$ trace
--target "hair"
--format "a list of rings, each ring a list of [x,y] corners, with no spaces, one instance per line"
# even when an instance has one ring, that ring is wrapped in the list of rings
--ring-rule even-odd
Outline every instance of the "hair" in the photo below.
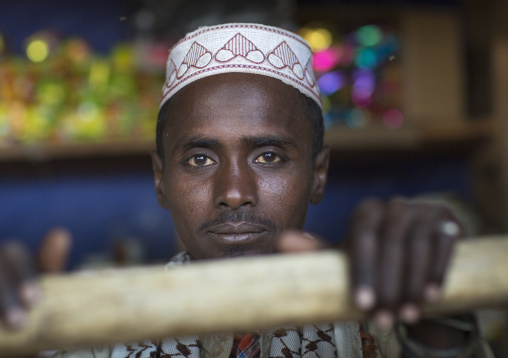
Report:
[[[314,161],[317,155],[323,146],[324,128],[323,115],[320,106],[312,99],[308,96],[300,92],[299,93],[303,109],[303,110],[307,118],[311,121],[312,133],[312,160]],[[171,99],[169,99],[159,110],[156,129],[156,151],[164,164],[163,135],[165,125],[170,113],[170,107]]]

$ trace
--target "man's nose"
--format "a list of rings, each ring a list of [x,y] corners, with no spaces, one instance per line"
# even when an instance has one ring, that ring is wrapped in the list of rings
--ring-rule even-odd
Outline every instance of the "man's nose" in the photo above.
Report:
[[[231,164],[223,167],[223,169],[218,171],[214,179],[215,181],[215,197],[216,205],[222,207],[227,207],[234,210],[239,209],[244,206],[254,206],[257,202],[257,186],[254,172],[252,170],[247,164],[231,163]]]

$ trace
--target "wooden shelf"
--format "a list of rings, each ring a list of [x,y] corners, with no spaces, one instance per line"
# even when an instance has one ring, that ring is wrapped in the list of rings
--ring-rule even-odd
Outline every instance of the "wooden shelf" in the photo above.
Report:
[[[378,149],[398,150],[403,149],[415,149],[420,143],[420,139],[416,130],[412,128],[400,128],[396,130],[391,130],[381,125],[372,125],[362,128],[334,127],[325,132],[325,144],[328,144],[333,150],[350,151]]]
[[[433,124],[423,124],[404,127],[395,130],[389,129],[380,124],[372,125],[359,129],[355,129],[344,127],[338,127],[328,130],[325,135],[325,143],[331,146],[333,150],[342,151],[402,150],[406,151],[417,150],[422,147],[443,144],[468,143],[473,144],[493,138],[495,127],[493,121],[484,120],[479,122],[449,121],[440,121],[444,124],[436,124],[435,120]]]
[[[441,125],[436,124],[404,127],[394,130],[389,129],[382,125],[372,125],[359,129],[344,127],[334,127],[325,132],[325,143],[331,146],[334,151],[366,151],[379,150],[414,151],[425,145],[453,143],[461,142],[466,143],[473,143],[492,138],[494,131],[493,121],[463,122],[451,123],[443,120]],[[102,143],[21,145],[0,146],[0,162],[41,162],[55,160],[101,157],[136,156],[147,155],[154,147],[153,141],[143,140],[132,140]]]
[[[67,159],[88,157],[121,156],[148,154],[155,146],[153,141],[141,140],[132,140],[128,141],[121,141],[97,143],[73,143],[51,144],[29,145],[24,145],[0,146],[0,161],[4,162],[23,161],[46,161],[58,159]]]
[[[477,119],[479,120],[459,121],[449,121],[443,120],[438,123],[433,123],[428,125],[424,120],[418,127],[418,131],[422,139],[425,143],[444,142],[469,141],[487,140],[493,138],[500,121],[496,121],[493,119]]]

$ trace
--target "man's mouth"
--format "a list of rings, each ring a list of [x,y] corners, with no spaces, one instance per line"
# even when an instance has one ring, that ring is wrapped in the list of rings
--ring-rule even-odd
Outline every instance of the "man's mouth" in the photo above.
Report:
[[[253,224],[242,222],[240,223],[226,223],[212,226],[207,229],[207,234],[212,236],[225,242],[232,243],[249,242],[255,240],[261,236],[269,230],[262,225]]]

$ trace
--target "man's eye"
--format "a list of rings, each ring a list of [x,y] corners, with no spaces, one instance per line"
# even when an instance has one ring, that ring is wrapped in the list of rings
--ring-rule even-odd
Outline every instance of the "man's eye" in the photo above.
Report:
[[[205,155],[196,155],[192,157],[187,161],[188,166],[189,165],[195,167],[203,167],[211,165],[215,163],[214,161]]]
[[[265,164],[271,164],[276,163],[281,161],[281,159],[277,154],[270,152],[266,152],[268,153],[264,153],[256,158],[255,161],[255,162]]]

